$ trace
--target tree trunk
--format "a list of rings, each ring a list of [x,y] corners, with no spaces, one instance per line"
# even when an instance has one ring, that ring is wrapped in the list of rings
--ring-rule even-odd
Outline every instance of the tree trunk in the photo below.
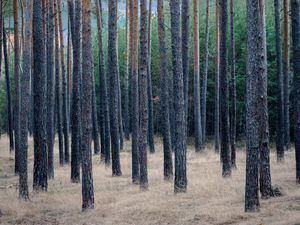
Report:
[[[204,73],[202,89],[202,104],[201,109],[202,109],[201,113],[202,125],[202,131],[203,147],[205,146],[206,138],[206,118],[207,98],[207,87],[208,69],[209,58],[208,60],[209,54],[209,29],[210,11],[209,0],[206,0],[206,18],[205,37],[205,52]]]
[[[275,26],[276,48],[276,57],[277,89],[277,121],[276,126],[277,124],[276,135],[276,144],[277,156],[277,160],[280,161],[284,160],[284,121],[283,114],[284,116],[283,95],[283,84],[282,63],[282,49],[281,36],[280,5],[279,0],[274,0],[275,20]]]
[[[300,65],[298,60],[300,56],[300,28],[299,30],[300,24],[300,11],[299,9],[300,5],[299,0],[291,0],[291,13],[292,27],[293,59],[294,80],[293,81],[295,109],[295,144],[296,166],[296,181],[299,185],[300,183]]]
[[[216,46],[215,44],[216,52],[216,60],[215,67],[216,71],[215,78],[215,101],[214,130],[214,138],[215,152],[218,153],[220,152],[220,100],[219,102],[220,96],[220,24],[219,5],[219,0],[216,0]]]
[[[171,180],[173,177],[172,148],[171,139],[170,123],[169,114],[169,101],[168,103],[169,96],[168,83],[169,77],[167,57],[167,52],[165,40],[166,39],[164,19],[164,5],[163,0],[158,0],[157,4],[158,20],[158,31],[159,39],[160,61],[160,72],[161,102],[162,124],[163,145],[164,161],[164,180]]]
[[[131,114],[132,138],[132,180],[134,184],[138,183],[140,178],[139,161],[139,145],[138,147],[139,141],[139,100],[138,71],[138,41],[138,0],[130,0],[130,9],[131,20],[130,24],[131,36],[131,94],[132,110]]]
[[[117,5],[117,0],[111,0],[108,5],[109,7],[109,15],[108,28],[109,26],[108,35],[108,66],[110,77],[110,107],[111,137],[112,159],[112,172],[113,176],[120,176],[122,175],[120,163],[120,133],[119,118],[120,120],[119,113],[119,100],[118,73],[118,69],[116,65],[118,65],[117,52],[117,30],[118,32],[117,23],[117,14],[118,10]]]
[[[48,158],[48,178],[53,180],[54,176],[54,156],[53,149],[54,151],[55,130],[55,109],[54,111],[55,105],[55,80],[53,68],[54,68],[54,53],[53,55],[54,49],[54,18],[55,18],[53,1],[50,1],[48,7],[47,41],[47,98],[47,136]]]
[[[175,102],[174,106],[175,116],[175,143],[174,147],[175,155],[175,178],[174,189],[175,193],[178,192],[185,192],[187,188],[186,163],[186,131],[184,99],[184,93],[182,61],[181,41],[180,30],[180,26],[178,22],[180,19],[180,0],[170,0],[171,24],[172,45],[173,67],[173,71],[174,91],[174,98]]]
[[[290,146],[290,117],[289,112],[290,114],[289,107],[290,109],[289,96],[289,86],[290,81],[289,72],[289,68],[290,64],[289,60],[289,4],[288,0],[284,0],[283,2],[284,12],[284,50],[283,71],[283,101],[284,113],[283,117],[284,121],[284,143],[286,150],[289,150]]]
[[[3,42],[4,54],[5,68],[6,86],[7,104],[8,122],[8,130],[10,142],[10,151],[11,153],[14,149],[14,144],[13,125],[13,115],[11,97],[11,89],[10,85],[11,85],[10,77],[9,64],[8,51],[7,47],[9,44],[7,43],[6,30],[5,32],[4,20],[3,22]]]
[[[3,13],[3,4],[1,0],[0,3],[0,78],[1,80],[2,72],[2,52],[3,36],[3,20],[4,22]]]
[[[19,174],[19,156],[20,134],[20,68],[20,45],[19,35],[18,8],[18,0],[14,0],[13,3],[14,26],[14,76],[15,96],[14,117],[14,121],[15,143],[15,174]]]
[[[61,0],[57,0],[59,21],[60,44],[60,51],[61,63],[62,83],[62,107],[63,123],[64,143],[64,151],[65,155],[64,159],[66,163],[70,163],[69,143],[69,126],[68,119],[67,98],[67,80],[65,67],[64,50],[63,28],[62,18],[61,3],[62,5]]]
[[[33,187],[36,190],[40,190],[47,191],[48,184],[47,177],[47,158],[46,125],[45,120],[46,122],[46,72],[45,65],[46,67],[45,51],[43,23],[43,17],[42,2],[39,0],[34,0],[33,5],[33,45],[34,67],[33,69],[34,73],[33,87],[34,101],[34,164]]]
[[[147,75],[148,103],[148,141],[150,149],[150,153],[155,153],[154,136],[153,116],[153,102],[152,83],[151,63],[151,55],[152,41],[151,37],[152,33],[152,0],[149,0],[148,23],[147,34],[148,32],[147,40],[148,38],[148,47],[147,45],[148,51],[148,58]]]
[[[193,0],[193,13],[194,19],[193,17],[194,23],[194,116],[195,144],[195,152],[199,152],[204,149],[203,148],[203,142],[202,144],[203,139],[202,134],[201,119],[200,98],[200,87],[199,56],[199,15],[198,2],[197,0]]]
[[[82,56],[83,60],[82,69],[82,112],[81,116],[82,126],[82,188],[82,197],[83,201],[82,206],[83,211],[90,208],[94,208],[94,192],[93,187],[92,164],[91,149],[92,133],[93,123],[92,119],[93,89],[93,60],[92,47],[91,24],[91,0],[83,0],[82,15]]]
[[[231,162],[232,168],[236,168],[236,99],[237,95],[236,90],[236,62],[235,43],[235,39],[234,18],[234,0],[230,0],[230,33],[231,63],[231,76],[230,97],[231,101],[230,116],[230,133],[231,153]]]
[[[81,0],[75,0],[75,10],[74,12],[73,1],[69,0],[68,5],[69,3],[69,12],[71,28],[72,37],[73,53],[73,79],[72,84],[73,82],[72,91],[72,131],[71,154],[71,181],[77,184],[80,180],[80,159],[81,145],[80,147],[81,139],[80,131],[81,121],[81,112],[80,89],[80,46],[81,48],[80,41],[80,26],[81,4]]]
[[[20,168],[19,175],[19,198],[26,200],[29,198],[28,185],[27,159],[28,145],[28,122],[29,116],[28,118],[30,107],[30,82],[31,64],[32,30],[32,0],[26,0],[25,30],[24,41],[23,66],[23,74],[21,78],[21,103],[20,126],[20,164],[19,170]]]
[[[92,112],[93,130],[92,134],[93,136],[94,154],[99,154],[100,152],[100,138],[99,140],[98,120],[96,104],[96,94],[95,85],[95,81],[94,72],[92,75]]]

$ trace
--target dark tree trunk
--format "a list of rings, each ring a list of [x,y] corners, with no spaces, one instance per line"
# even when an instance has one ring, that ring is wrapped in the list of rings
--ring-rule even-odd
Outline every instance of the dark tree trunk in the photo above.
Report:
[[[53,6],[54,8],[53,1],[50,1],[48,7],[48,22],[47,26],[48,32],[47,30],[48,35],[47,40],[47,136],[48,158],[48,179],[54,178],[54,155],[53,151],[54,149],[55,127],[55,109],[54,111],[55,105],[55,80],[53,68],[54,68],[54,53],[53,55],[54,49],[54,18],[55,16]]]
[[[131,72],[131,94],[132,110],[131,114],[132,138],[132,180],[134,184],[138,183],[140,178],[139,161],[139,148],[138,144],[139,138],[139,100],[138,71],[138,41],[138,0],[130,0],[130,9],[131,21],[130,25],[131,35]]]
[[[14,121],[15,143],[15,174],[19,174],[19,156],[20,134],[20,66],[20,42],[19,37],[18,6],[18,0],[14,0],[13,2],[14,28],[14,76],[15,96],[14,117]]]
[[[93,138],[94,154],[99,154],[100,152],[100,141],[99,136],[98,123],[98,119],[96,105],[96,98],[95,83],[94,72],[92,75],[92,113],[93,129],[93,133],[92,131]]]
[[[280,8],[280,4],[279,0],[274,0],[275,20],[275,26],[276,48],[276,57],[277,89],[277,121],[276,126],[277,124],[276,135],[276,144],[277,156],[277,160],[280,161],[284,160],[284,120],[283,116],[284,116],[283,94],[283,83],[282,62],[282,52],[281,33]]]
[[[59,147],[59,154],[62,155],[64,154],[64,162],[66,162],[65,158],[64,149],[63,135],[62,126],[62,121],[61,117],[62,113],[61,108],[62,110],[61,103],[61,97],[60,76],[60,66],[59,59],[60,61],[59,52],[59,25],[58,16],[59,18],[57,3],[57,1],[54,2],[55,22],[55,96],[56,100],[55,102],[56,122],[58,135]]]
[[[31,41],[32,33],[32,0],[27,0],[26,3],[25,28],[24,42],[23,65],[23,74],[21,78],[21,103],[20,126],[20,164],[19,170],[20,168],[19,175],[19,197],[26,200],[29,198],[28,187],[28,180],[27,163],[28,141],[28,122],[29,116],[28,118],[30,107],[30,84],[31,62],[31,50],[32,44],[31,46],[32,40]]]
[[[289,75],[290,68],[289,70],[290,65],[289,58],[289,2],[288,0],[284,0],[284,51],[283,72],[283,90],[284,100],[283,98],[284,104],[283,102],[284,108],[284,130],[285,148],[288,150],[290,147],[290,117],[289,112],[290,114],[289,107],[290,109],[289,96],[289,90],[290,86],[289,84],[290,80]]]
[[[199,56],[199,15],[198,2],[197,0],[193,0],[193,13],[194,19],[193,17],[194,31],[194,119],[195,141],[195,152],[199,152],[204,149],[203,148],[203,142],[202,144],[203,139],[202,134],[201,119],[200,98],[200,87]]]
[[[1,80],[2,72],[2,52],[3,36],[3,20],[4,22],[3,15],[3,3],[4,2],[0,1],[0,78]],[[0,134],[1,136],[1,132]]]
[[[221,139],[221,157],[223,166],[222,173],[223,177],[231,176],[231,164],[229,142],[230,142],[229,137],[229,119],[228,88],[227,64],[228,63],[227,58],[227,25],[228,17],[227,0],[222,0],[224,1],[220,1],[220,10],[221,8],[220,15],[221,28],[220,39],[220,95],[220,105]]]
[[[73,1],[69,0],[69,12],[72,35],[73,55],[73,70],[72,103],[72,131],[71,154],[71,181],[75,183],[80,182],[80,154],[81,148],[80,144],[81,134],[80,136],[81,116],[80,89],[80,46],[81,48],[80,41],[80,24],[81,4],[80,0],[75,0],[75,10],[74,12]]]
[[[231,75],[230,96],[231,101],[230,116],[230,133],[231,153],[231,162],[232,168],[236,168],[236,99],[237,95],[236,90],[236,63],[235,42],[235,38],[234,17],[234,0],[230,0],[230,33],[231,63]]]
[[[104,55],[103,44],[102,25],[103,27],[102,17],[101,0],[97,0],[96,3],[97,22],[98,32],[99,57],[99,73],[100,79],[99,77],[100,83],[100,111],[101,139],[101,157],[105,160],[105,164],[108,165],[110,164],[110,127],[109,102],[107,90],[107,79],[105,70]]]
[[[64,49],[63,28],[62,18],[61,3],[62,5],[61,0],[57,0],[59,21],[60,44],[60,52],[62,80],[62,114],[63,124],[64,144],[64,155],[65,153],[64,159],[66,163],[70,163],[69,143],[69,127],[68,118],[67,97],[67,81],[65,65],[64,54]]]
[[[71,26],[69,16],[68,17],[68,28],[67,45],[67,107],[68,123],[69,127],[68,128],[70,134],[70,126],[71,128],[70,121],[70,104],[71,106],[70,98],[71,94],[72,76],[72,69],[71,62],[72,64],[71,55],[72,48],[71,39]]]
[[[82,206],[83,211],[90,208],[94,208],[94,192],[93,187],[92,164],[91,149],[92,133],[93,123],[92,119],[93,89],[93,60],[92,47],[91,24],[91,0],[83,0],[82,15],[82,56],[83,60],[82,69],[82,112],[81,116],[82,126],[82,188],[82,197],[83,201]]]
[[[34,67],[33,69],[34,73],[33,87],[34,101],[34,164],[33,187],[36,190],[40,190],[47,191],[48,184],[47,177],[47,161],[46,122],[46,71],[45,48],[44,39],[42,2],[39,0],[34,0],[33,5],[33,45]]]
[[[148,43],[147,36],[147,26],[148,28],[147,21],[147,0],[141,0],[140,3],[141,16],[140,17],[140,54],[139,77],[139,116],[140,120],[139,137],[139,147],[140,169],[140,186],[141,190],[148,190],[148,181],[147,158],[147,149],[148,115],[148,101],[147,82],[148,54],[147,41]]]
[[[295,144],[296,166],[296,181],[299,185],[300,183],[300,66],[299,62],[300,54],[300,12],[299,8],[300,6],[299,0],[291,0],[291,11],[292,29],[293,59],[294,81],[293,81],[295,109]]]
[[[11,153],[14,149],[14,144],[13,125],[13,117],[12,108],[11,97],[11,93],[10,84],[11,86],[10,76],[8,56],[7,43],[6,30],[5,32],[4,20],[3,22],[3,43],[4,53],[5,69],[6,85],[7,103],[8,122],[8,130],[10,142],[10,151]]]
[[[218,153],[220,152],[220,100],[219,102],[220,96],[220,24],[219,5],[219,0],[216,0],[216,46],[215,44],[216,52],[216,60],[215,67],[216,71],[215,78],[215,104],[214,123],[214,138],[215,152]]]
[[[186,162],[186,128],[185,117],[184,96],[184,92],[182,62],[181,40],[180,31],[180,26],[178,22],[180,19],[180,0],[170,0],[171,24],[172,46],[173,65],[173,69],[174,91],[174,98],[175,102],[174,106],[175,116],[175,138],[174,142],[175,160],[175,178],[174,189],[175,193],[178,192],[185,192],[187,188]]]
[[[209,30],[210,10],[209,0],[206,0],[206,18],[205,37],[205,50],[204,69],[204,73],[202,89],[202,104],[201,108],[202,130],[203,147],[205,147],[206,137],[206,118],[207,98],[207,87],[208,69],[209,58],[208,60],[209,54]]]
[[[112,159],[112,176],[122,176],[120,161],[120,142],[119,109],[119,98],[118,71],[117,64],[118,66],[117,51],[117,30],[118,32],[117,23],[117,15],[118,9],[117,5],[117,0],[110,0],[108,6],[109,4],[109,15],[108,28],[109,26],[108,35],[108,67],[110,78],[110,107],[111,137]]]
[[[147,45],[148,50],[148,54],[147,79],[148,99],[148,142],[150,149],[150,153],[155,153],[154,136],[153,116],[153,102],[152,83],[151,64],[151,55],[152,41],[151,37],[152,33],[152,0],[149,0],[148,22],[147,29],[148,37],[147,35],[148,43],[148,47]]]
[[[164,180],[171,180],[173,177],[172,148],[171,139],[170,123],[169,114],[169,92],[168,87],[169,75],[167,57],[167,52],[165,40],[166,39],[164,19],[164,5],[163,0],[158,0],[157,4],[158,20],[158,31],[159,39],[160,61],[160,72],[161,102],[162,124],[163,145],[164,159]]]
[[[182,43],[182,61],[183,75],[184,95],[185,120],[186,126],[188,123],[187,124],[188,117],[188,110],[189,100],[188,102],[189,96],[189,47],[190,41],[189,20],[189,0],[182,0],[182,8],[181,23]]]

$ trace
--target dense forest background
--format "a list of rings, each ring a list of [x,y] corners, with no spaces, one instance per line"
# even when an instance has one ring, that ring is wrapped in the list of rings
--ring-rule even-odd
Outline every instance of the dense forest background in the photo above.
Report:
[[[237,100],[237,138],[243,138],[245,133],[245,99],[246,91],[245,86],[246,64],[247,23],[246,20],[246,1],[235,1],[235,30],[236,52]],[[268,67],[268,95],[269,117],[271,140],[274,140],[274,136],[276,131],[276,104],[277,100],[276,55],[274,16],[274,4],[272,0],[266,0],[266,25],[267,45]],[[215,33],[216,29],[215,8],[215,1],[210,1],[210,22],[209,45],[209,67],[207,89],[207,136],[213,135],[214,127],[214,100],[215,78]],[[153,12],[152,31],[152,43],[151,64],[154,106],[154,131],[158,134],[160,130],[160,116],[159,105],[160,101],[159,97],[160,87],[159,54],[156,3],[155,1],[152,8]],[[119,16],[118,20],[119,30],[118,46],[119,60],[119,67],[121,82],[121,89],[124,90],[125,50],[125,1],[119,1]],[[99,87],[98,44],[95,6],[93,4],[92,13],[92,25],[94,57],[94,70],[96,82],[96,87],[97,103],[99,108]],[[202,82],[204,71],[204,49],[205,27],[205,0],[200,0],[199,22],[200,40],[200,82]],[[188,121],[189,125],[189,135],[193,134],[194,125],[192,125],[194,120],[193,107],[193,44],[193,33],[191,33],[190,42],[190,75],[189,96],[190,96]],[[6,89],[4,75],[1,79],[0,102],[0,125],[1,133],[5,133],[8,129],[7,118]],[[168,52],[168,64],[170,72],[172,67],[171,45],[170,16],[169,5],[165,3],[166,40],[166,44]],[[103,0],[103,19],[104,23],[103,34],[105,61],[107,64],[107,46],[108,28],[107,23],[108,19],[107,2]],[[10,30],[10,34],[13,35],[12,1],[8,1],[4,14],[5,16],[5,22]],[[9,56],[12,91],[14,90],[13,43],[10,41],[10,52]],[[63,7],[64,39],[67,43],[67,4],[63,0]],[[190,19],[190,30],[192,30],[192,19]],[[293,121],[291,121],[291,131],[293,130]],[[231,54],[229,49],[228,56],[228,61]],[[291,132],[291,138],[293,139],[293,132]],[[191,14],[192,16],[192,7],[190,7]],[[292,73],[289,79],[292,80]],[[11,97],[14,99],[13,92]],[[291,114],[294,111],[290,110]]]

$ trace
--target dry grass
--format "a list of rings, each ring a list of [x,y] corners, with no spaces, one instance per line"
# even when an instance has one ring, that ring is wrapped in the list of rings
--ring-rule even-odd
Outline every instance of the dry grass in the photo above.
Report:
[[[59,167],[56,153],[55,180],[49,181],[49,193],[32,193],[32,146],[30,146],[30,159],[29,172],[30,197],[31,201],[25,202],[18,200],[18,180],[13,173],[13,156],[8,153],[8,142],[7,138],[1,138],[0,146],[0,224],[39,224],[43,225],[50,224],[78,224],[82,225],[97,224],[133,224],[137,225],[164,224],[270,224],[289,224],[293,225],[300,224],[300,187],[295,184],[295,171],[294,152],[287,153],[285,164],[276,164],[274,153],[272,156],[272,175],[273,183],[281,186],[286,194],[282,197],[261,201],[261,213],[244,214],[244,203],[245,155],[243,151],[238,152],[237,169],[229,179],[222,179],[218,157],[208,148],[205,153],[198,155],[194,153],[192,146],[188,152],[188,192],[184,194],[173,195],[173,183],[164,182],[162,172],[162,145],[158,139],[157,148],[158,152],[154,155],[149,155],[149,184],[150,188],[148,192],[140,192],[139,187],[131,184],[131,170],[130,143],[126,143],[125,150],[121,155],[123,176],[119,178],[112,178],[110,168],[106,168],[100,163],[99,156],[94,157],[93,166],[95,197],[95,209],[84,213],[81,212],[81,184],[70,184],[70,166]]]

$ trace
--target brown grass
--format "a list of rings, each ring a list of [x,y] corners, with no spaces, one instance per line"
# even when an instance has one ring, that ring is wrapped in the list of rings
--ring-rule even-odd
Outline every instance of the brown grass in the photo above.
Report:
[[[261,201],[261,211],[258,213],[244,214],[245,152],[239,151],[237,155],[237,170],[233,172],[232,177],[228,179],[222,179],[218,157],[209,147],[204,154],[197,155],[193,152],[193,148],[189,146],[188,157],[188,192],[184,194],[173,195],[173,183],[164,182],[162,170],[162,148],[161,141],[157,139],[157,153],[149,156],[149,192],[140,192],[139,187],[131,184],[131,169],[130,142],[126,143],[125,150],[121,155],[123,176],[119,178],[112,178],[110,168],[106,168],[100,163],[99,156],[93,156],[93,166],[95,197],[95,209],[84,213],[81,212],[81,184],[70,184],[70,166],[59,167],[56,149],[56,154],[55,180],[50,180],[48,193],[32,193],[32,142],[30,146],[29,182],[30,192],[30,202],[25,202],[18,200],[18,181],[13,172],[13,155],[9,154],[7,138],[1,138],[0,145],[0,224],[39,224],[43,225],[50,224],[78,224],[82,225],[97,224],[130,224],[139,225],[162,224],[256,224],[289,224],[294,225],[300,223],[300,187],[295,184],[295,167],[294,152],[287,152],[285,164],[276,164],[274,152],[272,156],[272,175],[273,183],[282,187],[285,195],[282,197]]]

